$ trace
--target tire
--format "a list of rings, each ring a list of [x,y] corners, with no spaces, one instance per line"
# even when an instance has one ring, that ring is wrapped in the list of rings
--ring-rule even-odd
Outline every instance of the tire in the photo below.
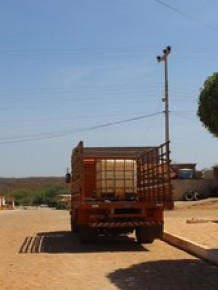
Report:
[[[194,199],[194,192],[192,191],[188,191],[186,192],[185,192],[184,196],[184,200],[187,201],[193,201]]]
[[[145,228],[136,228],[136,239],[139,244],[144,243],[149,243],[149,244],[153,243],[154,239],[150,237],[148,237],[147,233]]]
[[[197,201],[201,199],[201,196],[199,192],[194,192],[194,200]]]
[[[71,232],[74,233],[78,233],[78,225],[76,224],[75,217],[71,216]]]

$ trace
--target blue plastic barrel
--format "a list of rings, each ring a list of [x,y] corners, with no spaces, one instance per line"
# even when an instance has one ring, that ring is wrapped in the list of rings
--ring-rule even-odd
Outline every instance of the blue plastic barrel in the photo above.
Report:
[[[178,178],[181,179],[192,179],[193,177],[193,169],[179,169],[178,174]]]

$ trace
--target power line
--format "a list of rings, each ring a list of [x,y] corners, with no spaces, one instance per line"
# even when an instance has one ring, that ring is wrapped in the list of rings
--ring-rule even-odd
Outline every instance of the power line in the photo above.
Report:
[[[17,99],[18,101],[25,100],[32,102],[33,100],[37,102],[42,100],[45,101],[51,100],[47,98],[45,100],[45,96],[50,97],[54,100],[57,98],[61,101],[69,99],[74,101],[83,99],[86,100],[90,96],[95,95],[95,99],[100,98],[101,101],[105,95],[111,94],[122,97],[125,93],[125,100],[127,95],[137,94],[137,96],[146,94],[146,100],[153,97],[154,94],[157,94],[162,83],[157,83],[153,85],[149,83],[148,85],[139,85],[135,84],[131,85],[127,84],[117,85],[114,84],[102,86],[75,88],[67,89],[59,87],[43,88],[35,89],[37,88],[27,89],[19,89],[13,90],[9,89],[0,89],[0,95],[1,101],[10,101],[9,98]],[[184,87],[182,84],[181,86],[183,90],[181,91],[179,87],[176,86],[172,87],[174,94],[181,94],[186,95],[195,93],[192,91],[184,92]],[[37,95],[37,99],[30,98],[30,96],[34,96]],[[61,100],[59,97],[61,94]]]
[[[98,59],[104,58],[104,59],[108,58],[117,57],[121,58],[126,57],[141,57],[145,58],[147,55],[151,55],[151,53],[155,47],[139,46],[130,47],[126,46],[121,46],[119,47],[103,48],[83,47],[79,48],[59,49],[52,49],[39,48],[38,50],[30,49],[0,49],[0,60],[3,61],[12,59],[14,60],[25,59],[29,60],[40,59],[44,60],[45,59],[59,59],[61,60],[66,59],[83,60],[87,61],[87,58]],[[218,32],[217,28],[211,25],[191,16],[176,8],[160,0],[154,0],[159,4],[188,19],[192,21],[196,22],[213,30],[214,31]],[[192,48],[180,47],[181,50],[186,50],[190,51],[195,54],[189,57],[196,58],[195,51],[199,52],[200,51],[205,52],[205,50],[214,50],[215,54],[217,52],[214,47],[208,48]],[[207,55],[207,59],[217,59],[217,57],[208,57]]]
[[[154,0],[154,1],[163,6],[177,13],[178,14],[179,14],[188,19],[198,23],[216,32],[218,32],[218,29],[215,27],[205,22],[193,17],[186,13],[181,10],[180,10],[173,6],[168,4],[163,1],[159,0]]]
[[[162,114],[162,112],[158,112],[150,114],[138,116],[133,118],[107,123],[94,126],[81,129],[68,130],[56,132],[52,132],[44,134],[32,136],[27,136],[22,138],[18,137],[12,137],[7,139],[3,138],[0,139],[0,144],[19,143],[29,142],[34,141],[49,139],[53,138],[57,138],[69,135],[76,133],[84,132],[101,129],[104,128],[111,126],[118,125],[147,118],[155,116]]]
[[[145,47],[130,47],[124,46],[126,47],[106,47],[108,48],[100,47],[85,47],[65,49],[45,49],[41,48],[37,49],[0,49],[0,57],[5,57],[1,60],[16,59],[24,59],[22,58],[31,59],[43,59],[47,58],[48,59],[52,59],[56,58],[63,59],[69,58],[74,59],[86,59],[86,57],[98,58],[113,57],[125,57],[142,55],[144,56],[146,49]],[[151,47],[150,50],[151,52]]]

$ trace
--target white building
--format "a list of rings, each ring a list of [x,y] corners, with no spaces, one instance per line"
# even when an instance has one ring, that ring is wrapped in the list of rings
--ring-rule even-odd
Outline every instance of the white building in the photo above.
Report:
[[[13,197],[6,197],[2,195],[0,195],[0,210],[5,209],[14,209],[15,204],[14,199]]]

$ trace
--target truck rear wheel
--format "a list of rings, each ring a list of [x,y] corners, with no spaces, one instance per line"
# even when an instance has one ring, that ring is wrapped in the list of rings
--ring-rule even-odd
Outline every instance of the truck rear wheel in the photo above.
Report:
[[[136,238],[139,243],[151,243],[155,240],[153,239],[158,239],[162,238],[163,230],[163,225],[161,224],[157,224],[155,225],[143,227],[140,227],[136,228]]]
[[[78,225],[77,225],[74,217],[72,215],[71,217],[71,232],[74,233],[78,233]]]
[[[155,238],[149,237],[149,235],[146,230],[146,228],[136,228],[136,239],[138,243],[151,243],[155,240],[153,239]]]

